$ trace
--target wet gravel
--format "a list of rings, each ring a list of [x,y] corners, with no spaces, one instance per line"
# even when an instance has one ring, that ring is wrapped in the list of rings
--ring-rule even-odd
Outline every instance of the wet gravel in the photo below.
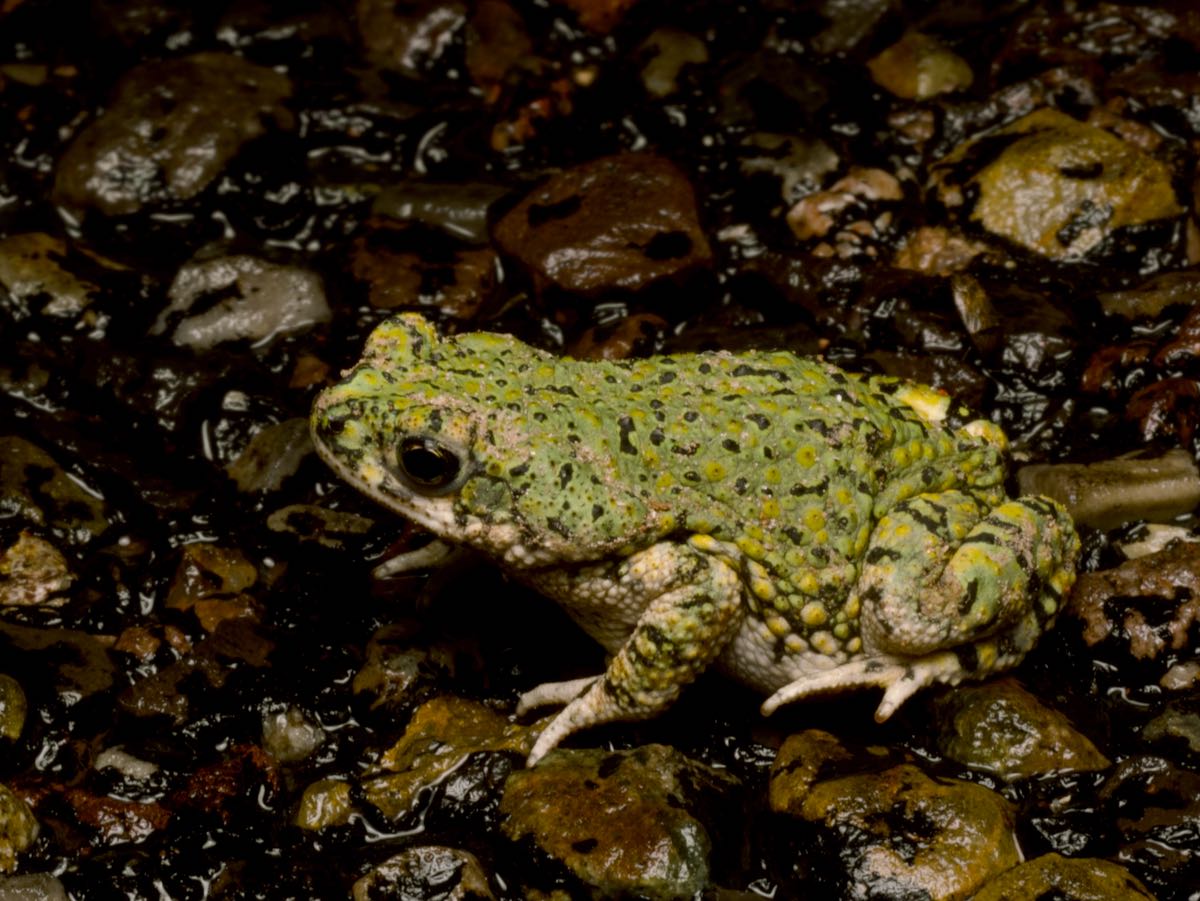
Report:
[[[1200,495],[1200,179],[1200,14],[1191,3],[675,2],[618,0],[168,4],[137,0],[15,0],[0,5],[0,588],[0,898],[339,898],[367,898],[768,897],[1200,899],[1200,551],[1194,514]],[[467,559],[426,575],[374,581],[371,567],[427,538],[337,482],[312,454],[305,423],[314,394],[354,361],[370,328],[393,312],[414,308],[450,331],[505,330],[548,349],[597,360],[666,351],[778,347],[935,384],[1006,428],[1021,482],[1069,501],[1083,527],[1086,573],[1058,624],[1010,681],[922,695],[882,727],[872,722],[873,696],[813,702],[762,720],[752,692],[708,674],[659,720],[584,732],[543,772],[522,770],[530,723],[511,719],[515,697],[536,683],[596,673],[604,657],[554,606]]]

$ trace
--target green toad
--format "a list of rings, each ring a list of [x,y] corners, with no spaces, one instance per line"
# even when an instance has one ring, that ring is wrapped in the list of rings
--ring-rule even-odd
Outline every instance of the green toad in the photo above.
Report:
[[[711,353],[614,362],[581,362],[556,357],[501,334],[475,333],[444,338],[422,317],[406,313],[376,328],[359,363],[316,400],[311,426],[320,456],[359,490],[452,543],[468,545],[563,606],[612,655],[603,676],[539,686],[523,696],[519,709],[564,703],[529,755],[531,765],[571,733],[595,724],[655,716],[710,663],[765,693],[764,713],[799,698],[851,687],[878,686],[885,690],[875,718],[883,721],[920,687],[986,675],[1019,662],[1052,621],[1073,581],[1079,542],[1065,510],[1047,498],[1005,498],[1002,436],[991,422],[944,426],[949,401],[931,389],[890,378],[862,377],[785,352]]]

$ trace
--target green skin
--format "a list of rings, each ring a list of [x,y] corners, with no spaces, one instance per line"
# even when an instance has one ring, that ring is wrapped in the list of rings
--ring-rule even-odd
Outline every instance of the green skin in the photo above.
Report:
[[[539,735],[529,759],[531,766],[570,733],[601,723],[656,716],[710,663],[768,694],[763,712],[800,698],[847,688],[878,686],[885,690],[875,718],[884,720],[921,686],[980,677],[1017,664],[1053,620],[1072,584],[1079,543],[1068,514],[1054,501],[1039,496],[1008,500],[1004,494],[1003,435],[989,422],[945,427],[946,400],[931,389],[889,378],[866,378],[784,352],[678,355],[617,362],[584,362],[556,357],[501,334],[475,333],[443,338],[419,315],[405,313],[376,328],[360,362],[315,402],[311,427],[319,454],[354,487],[451,543],[471,546],[560,604],[612,654],[603,676],[539,686],[523,696],[519,711],[547,704],[566,705]]]

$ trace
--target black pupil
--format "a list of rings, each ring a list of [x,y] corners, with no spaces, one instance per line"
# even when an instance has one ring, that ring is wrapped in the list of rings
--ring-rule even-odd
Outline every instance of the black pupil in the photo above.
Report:
[[[452,481],[458,472],[459,463],[455,455],[445,448],[427,439],[406,439],[400,447],[400,462],[406,474],[417,484],[433,487],[439,487]]]

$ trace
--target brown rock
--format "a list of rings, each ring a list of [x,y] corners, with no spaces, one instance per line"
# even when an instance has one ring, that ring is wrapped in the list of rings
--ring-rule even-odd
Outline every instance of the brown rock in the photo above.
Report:
[[[268,121],[281,128],[290,128],[294,119],[283,102],[292,92],[291,81],[283,75],[230,54],[210,52],[182,58],[147,63],[132,70],[121,81],[107,110],[76,137],[58,164],[53,201],[75,209],[94,208],[109,216],[136,213],[144,206],[189,199],[205,189],[245,143],[265,133]]]
[[[630,153],[596,159],[553,176],[532,192],[498,222],[493,236],[501,249],[527,269],[538,289],[554,288],[586,295],[616,290],[636,290],[661,279],[676,276],[711,262],[711,250],[700,225],[693,189],[683,172],[670,161],[652,154]]]

